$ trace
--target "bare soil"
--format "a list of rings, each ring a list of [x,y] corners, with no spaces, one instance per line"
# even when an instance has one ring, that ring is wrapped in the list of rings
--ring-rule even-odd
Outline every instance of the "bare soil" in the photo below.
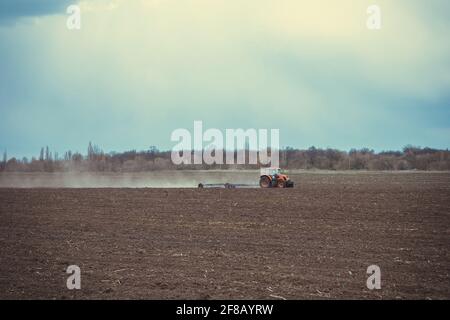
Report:
[[[169,299],[181,298],[198,299],[325,299],[450,299],[450,173],[359,173],[355,174],[305,173],[291,176],[296,183],[295,189],[273,190],[255,189],[105,188],[0,188],[0,299],[40,299]],[[81,290],[67,290],[66,285],[66,268],[73,263],[81,268]],[[370,291],[366,288],[367,267],[374,264],[381,268],[382,289]]]

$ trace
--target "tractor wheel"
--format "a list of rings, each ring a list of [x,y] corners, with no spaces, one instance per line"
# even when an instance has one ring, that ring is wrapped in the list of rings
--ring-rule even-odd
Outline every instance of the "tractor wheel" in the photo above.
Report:
[[[285,181],[281,180],[278,180],[276,186],[278,188],[285,188]]]
[[[261,188],[269,188],[271,186],[271,182],[269,178],[270,177],[265,176],[262,176],[259,183]]]

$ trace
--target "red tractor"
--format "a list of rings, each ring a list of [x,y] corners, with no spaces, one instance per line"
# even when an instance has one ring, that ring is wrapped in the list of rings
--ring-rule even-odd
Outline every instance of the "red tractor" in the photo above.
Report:
[[[286,174],[282,174],[280,168],[269,167],[271,168],[261,168],[260,179],[259,183],[261,188],[294,188],[294,183]]]

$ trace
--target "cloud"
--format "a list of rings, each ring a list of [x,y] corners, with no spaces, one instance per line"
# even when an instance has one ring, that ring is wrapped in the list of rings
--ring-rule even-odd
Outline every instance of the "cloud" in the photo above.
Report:
[[[79,1],[75,0],[2,0],[0,3],[0,23],[11,23],[21,18],[28,17],[43,16],[55,14],[61,14],[65,13],[66,7]]]
[[[0,28],[0,135],[0,148],[20,155],[38,151],[41,145],[48,144],[62,152],[67,147],[83,151],[87,141],[93,140],[107,150],[140,149],[152,144],[162,148],[171,148],[170,132],[178,127],[191,128],[193,120],[203,120],[206,127],[225,128],[281,128],[281,145],[304,147],[312,145],[345,148],[367,146],[380,149],[391,148],[397,149],[408,143],[439,147],[449,147],[450,107],[450,44],[447,40],[450,23],[444,16],[449,6],[446,1],[432,0],[426,3],[416,0],[376,0],[382,10],[382,30],[373,32],[366,29],[366,8],[373,0],[308,1],[304,0],[78,0],[82,11],[82,29],[77,31],[67,30],[64,6],[69,2],[60,1],[33,11],[7,10],[11,18],[62,13],[43,17],[38,24],[18,24],[10,28]],[[25,1],[0,1],[1,13],[6,5]],[[34,1],[42,5],[49,1]]]

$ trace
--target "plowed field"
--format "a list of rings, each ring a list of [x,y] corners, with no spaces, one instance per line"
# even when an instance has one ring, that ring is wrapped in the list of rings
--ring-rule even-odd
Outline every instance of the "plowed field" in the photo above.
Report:
[[[296,183],[295,189],[265,189],[127,188],[0,188],[0,298],[74,299],[113,298],[171,299],[176,298],[209,299],[315,299],[319,298],[408,299],[450,299],[450,173],[306,173],[291,176]],[[66,286],[66,267],[77,264],[81,269],[81,290],[68,290]],[[367,269],[372,264],[381,268],[381,290],[370,290],[366,287]]]

